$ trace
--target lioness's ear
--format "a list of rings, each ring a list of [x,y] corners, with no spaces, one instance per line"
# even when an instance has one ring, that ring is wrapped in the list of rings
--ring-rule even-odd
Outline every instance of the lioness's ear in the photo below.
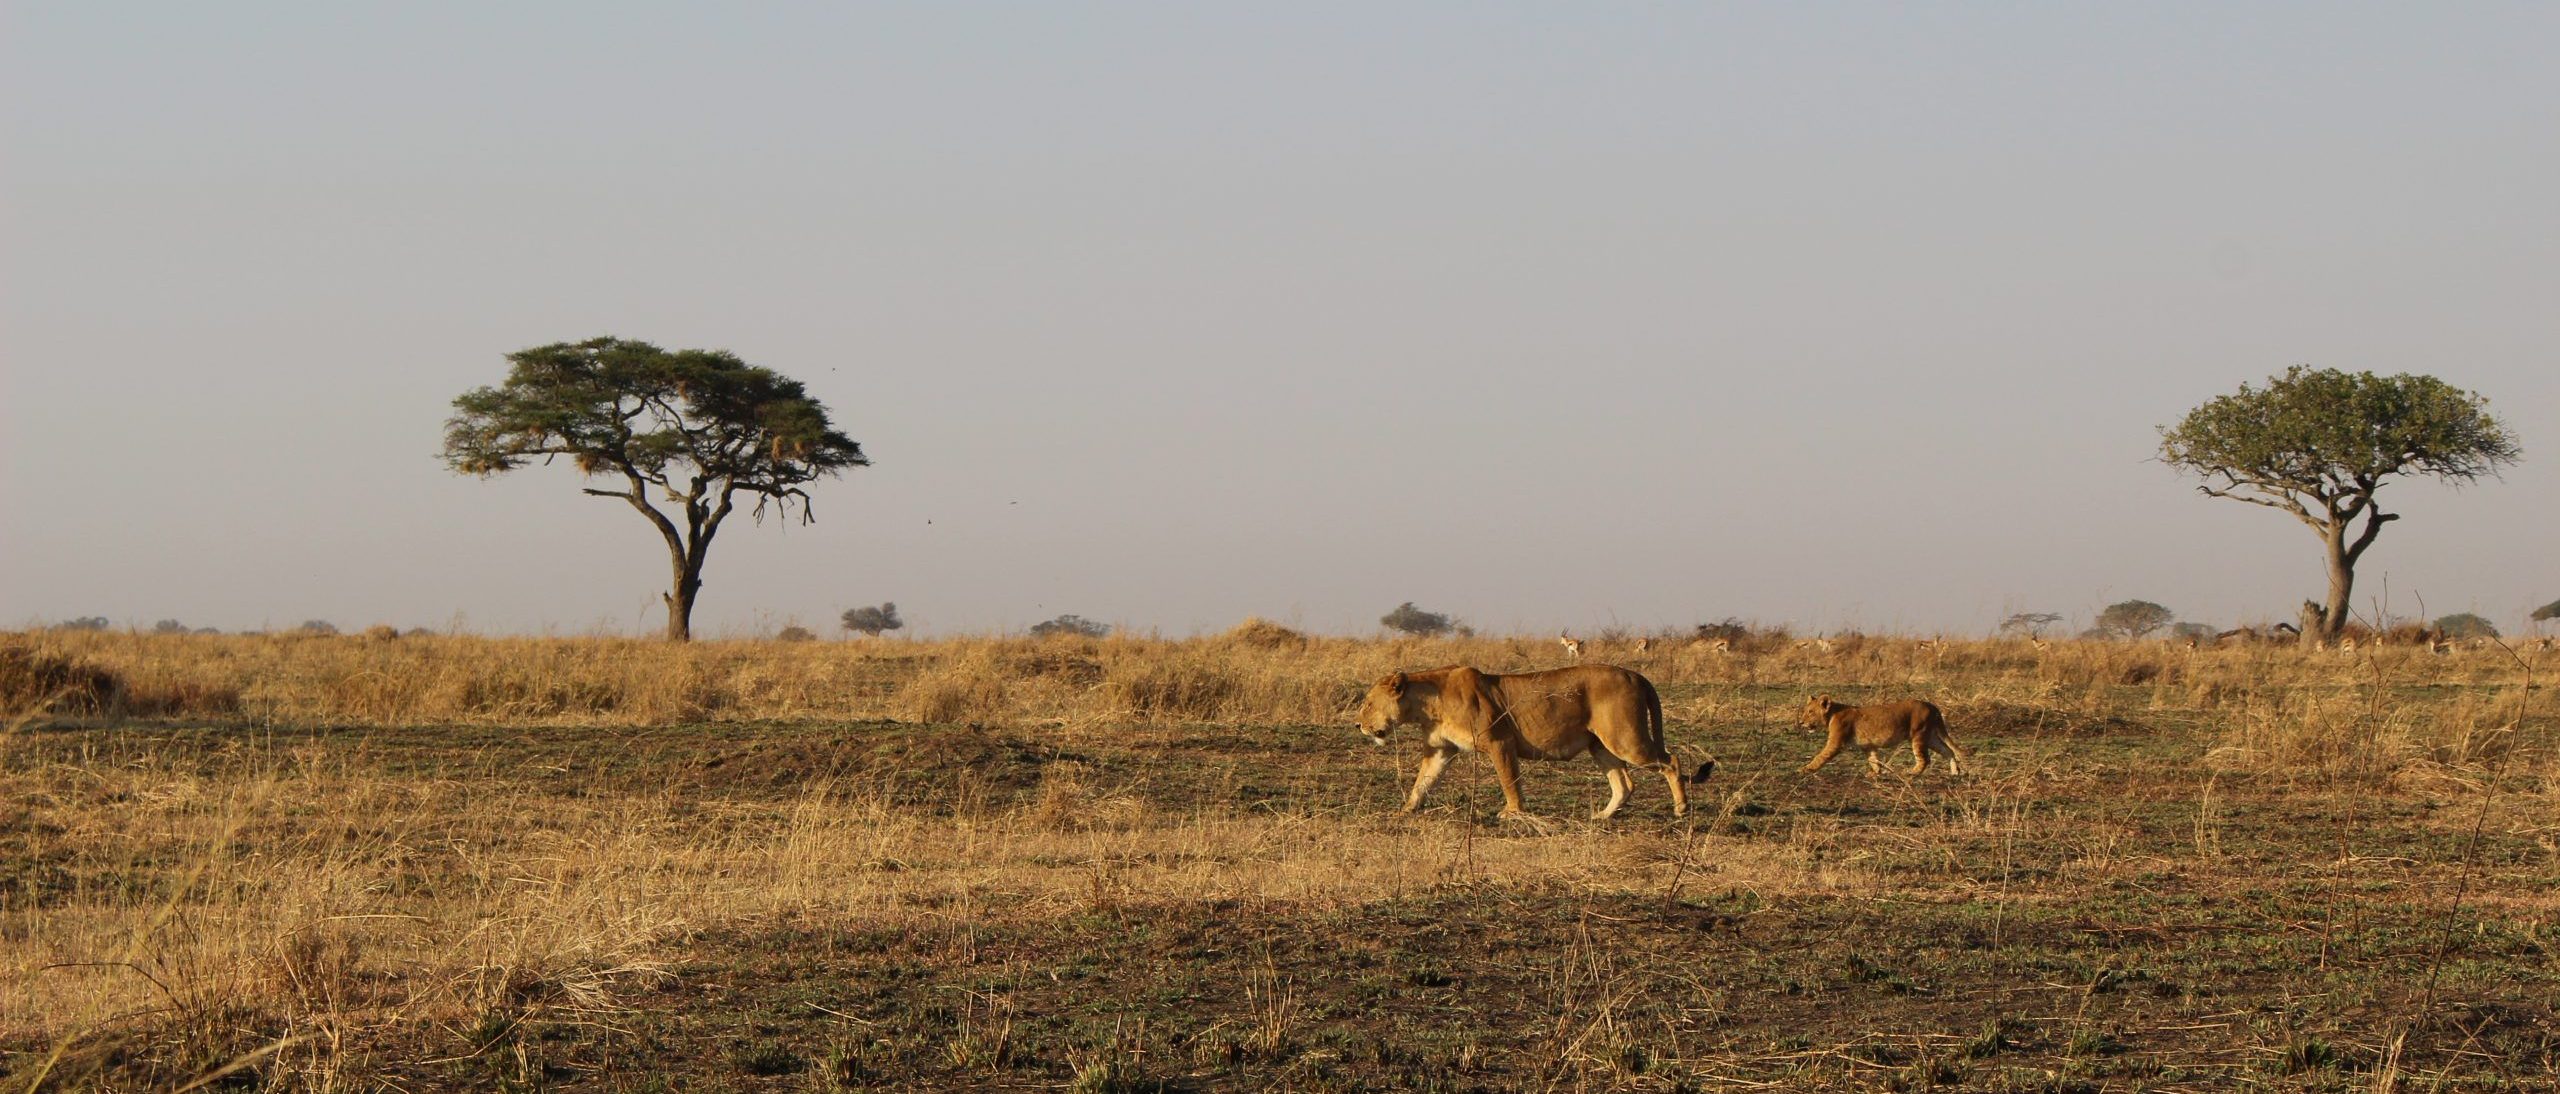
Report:
[[[1402,672],[1397,672],[1390,675],[1384,683],[1391,692],[1400,695],[1405,690],[1408,680],[1407,675]]]

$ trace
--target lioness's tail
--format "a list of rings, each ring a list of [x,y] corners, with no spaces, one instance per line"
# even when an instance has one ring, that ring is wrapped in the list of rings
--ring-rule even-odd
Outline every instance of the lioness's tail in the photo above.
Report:
[[[1667,759],[1669,754],[1665,715],[1657,689],[1650,679],[1637,675],[1641,688],[1641,696],[1651,739],[1660,742]],[[1686,777],[1684,781],[1692,785],[1706,782],[1716,768],[1718,761],[1711,756],[1699,765],[1694,774]]]
[[[1638,687],[1645,725],[1641,726],[1641,738],[1655,743],[1663,751],[1665,760],[1669,760],[1665,719],[1662,703],[1656,688],[1650,679],[1640,674],[1631,673]]]

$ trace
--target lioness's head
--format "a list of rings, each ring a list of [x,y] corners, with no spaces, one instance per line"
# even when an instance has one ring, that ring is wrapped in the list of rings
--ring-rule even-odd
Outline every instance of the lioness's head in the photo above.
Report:
[[[1418,719],[1419,711],[1413,709],[1415,704],[1406,674],[1399,672],[1380,679],[1368,691],[1362,703],[1358,718],[1360,730],[1375,744],[1386,745],[1388,732],[1396,725]]]
[[[1832,713],[1846,706],[1825,695],[1812,696],[1801,710],[1798,724],[1800,728],[1817,730],[1827,728]]]

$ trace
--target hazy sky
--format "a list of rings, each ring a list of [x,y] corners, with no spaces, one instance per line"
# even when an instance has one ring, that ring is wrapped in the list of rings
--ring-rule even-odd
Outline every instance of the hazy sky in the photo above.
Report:
[[[926,631],[1017,628],[1064,611],[1178,634],[1256,615],[1353,632],[1407,598],[1496,630],[1678,625],[1733,615],[1825,628],[1984,630],[2015,609],[2071,614],[2137,595],[2209,623],[2284,616],[2322,586],[2314,537],[2275,512],[2205,497],[2156,461],[2157,429],[2200,401],[2296,364],[2433,373],[2488,396],[2525,445],[2523,465],[2466,491],[2412,481],[2384,493],[2405,514],[2366,559],[2358,606],[2481,612],[2512,629],[2560,586],[2560,5],[1602,5],[112,4],[12,2],[0,26],[0,625],[92,614],[237,629],[318,619],[506,631],[656,630],[665,549],[625,505],[582,496],[565,466],[476,481],[436,459],[451,398],[502,378],[509,350],[605,334],[733,352],[807,381],[877,463],[818,488],[816,526],[734,525],[713,551],[697,631],[738,634],[889,598]]]

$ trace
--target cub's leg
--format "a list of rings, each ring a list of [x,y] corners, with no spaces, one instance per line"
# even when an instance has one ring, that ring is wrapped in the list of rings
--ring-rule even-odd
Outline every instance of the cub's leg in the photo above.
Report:
[[[1938,732],[1932,735],[1930,739],[1931,747],[1945,756],[1948,762],[1948,772],[1953,775],[1961,775],[1963,754],[1952,742],[1942,727]]]
[[[1845,745],[1847,738],[1846,729],[1840,721],[1835,720],[1830,723],[1828,730],[1828,737],[1824,746],[1801,770],[1806,773],[1817,772],[1837,755]]]
[[[1412,813],[1420,807],[1425,797],[1437,782],[1457,752],[1455,748],[1442,747],[1434,749],[1424,760],[1403,809],[1404,813]]]
[[[1873,778],[1880,776],[1882,771],[1882,766],[1879,749],[1868,748],[1864,750],[1868,771],[1868,777]]]
[[[1492,761],[1506,804],[1500,816],[1503,820],[1526,817],[1518,776],[1518,759],[1509,743],[1497,742],[1484,750],[1488,758]]]
[[[1593,759],[1603,770],[1610,789],[1610,797],[1606,805],[1594,811],[1591,816],[1593,820],[1609,820],[1620,810],[1632,783],[1629,767],[1625,762],[1605,748],[1595,748],[1590,752]]]

